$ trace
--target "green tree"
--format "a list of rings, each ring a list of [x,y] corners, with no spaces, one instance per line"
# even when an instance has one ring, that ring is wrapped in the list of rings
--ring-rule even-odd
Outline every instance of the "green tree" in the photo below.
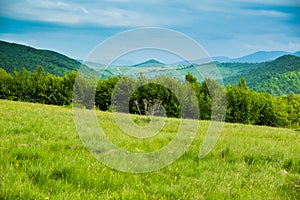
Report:
[[[12,95],[11,87],[13,84],[13,79],[11,75],[7,73],[4,69],[0,68],[0,98],[3,99],[10,99]]]
[[[96,105],[100,110],[107,111],[111,105],[111,101],[112,95],[114,88],[117,83],[119,79],[119,77],[115,77],[109,76],[107,80],[100,80],[98,83],[96,91],[95,99],[95,103]]]

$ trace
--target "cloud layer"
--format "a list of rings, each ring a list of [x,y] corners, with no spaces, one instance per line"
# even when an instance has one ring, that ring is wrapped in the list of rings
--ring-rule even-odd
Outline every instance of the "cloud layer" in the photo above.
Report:
[[[65,53],[73,57],[81,57],[87,54],[87,50],[106,38],[121,31],[132,28],[152,26],[170,28],[184,33],[193,38],[201,44],[213,55],[238,56],[258,50],[276,50],[295,51],[300,49],[300,1],[294,0],[283,1],[279,0],[235,0],[231,1],[209,0],[197,1],[189,0],[183,1],[175,0],[171,1],[163,0],[94,0],[90,1],[50,0],[5,0],[0,3],[0,20],[2,27],[0,33],[0,39],[18,41],[39,47],[54,49]],[[81,48],[76,48],[80,44]]]

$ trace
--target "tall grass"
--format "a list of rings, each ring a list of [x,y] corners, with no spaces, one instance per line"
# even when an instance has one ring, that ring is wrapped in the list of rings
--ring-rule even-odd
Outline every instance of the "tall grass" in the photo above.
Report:
[[[209,122],[201,121],[197,136],[188,151],[176,161],[163,169],[150,173],[136,174],[120,172],[105,166],[91,155],[82,143],[76,131],[71,108],[7,101],[0,100],[0,199],[300,199],[300,191],[297,186],[297,181],[300,177],[300,134],[298,130],[231,124],[226,124],[216,146],[209,155],[202,159],[198,159],[198,153],[208,126]],[[175,119],[168,119],[158,135],[150,139],[136,140],[121,133],[114,121],[111,113],[96,111],[99,122],[113,143],[126,150],[138,152],[150,152],[162,147],[170,142],[176,133],[178,124]],[[139,124],[147,125],[148,121],[132,115]]]

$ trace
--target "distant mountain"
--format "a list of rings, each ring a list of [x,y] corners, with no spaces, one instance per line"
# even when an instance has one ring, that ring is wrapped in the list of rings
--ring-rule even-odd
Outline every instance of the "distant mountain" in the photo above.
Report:
[[[268,51],[270,52],[264,51],[258,51],[258,52],[238,58],[232,59],[231,62],[245,62],[254,63],[270,61],[275,59],[284,55],[290,54],[289,52],[281,51]]]
[[[240,57],[236,58],[231,58],[223,56],[219,56],[213,57],[212,58],[213,61],[224,62],[228,62],[233,63],[231,62],[250,63],[255,63],[271,61],[276,59],[282,56],[287,55],[291,55],[300,56],[300,51],[292,53],[293,52],[279,51],[259,51],[254,53]]]
[[[148,60],[144,62],[137,64],[133,65],[133,67],[143,67],[141,68],[148,67],[160,67],[165,66],[167,65],[163,63],[154,59],[149,59],[151,60]]]
[[[0,41],[0,67],[4,69],[9,73],[12,73],[15,69],[19,71],[22,70],[23,67],[32,72],[36,70],[37,66],[43,66],[44,71],[56,75],[62,75],[69,72],[78,70],[81,65],[79,61],[53,51],[47,50],[41,50],[37,49],[27,46],[13,43],[9,43],[4,41]]]
[[[300,56],[300,51],[296,52],[291,55]]]
[[[81,63],[86,65],[90,68],[97,70],[101,69],[101,68],[105,67],[105,66],[96,62],[84,61],[80,61]]]
[[[232,58],[224,56],[216,56],[209,58],[209,57],[201,59],[198,59],[190,61],[190,63],[186,61],[179,61],[175,63],[169,64],[172,65],[187,65],[191,63],[194,64],[202,64],[209,63],[213,61],[216,61],[222,63],[231,63],[235,62],[244,63],[257,63],[271,61],[276,59],[284,55],[291,55],[300,56],[300,51],[292,53],[293,52],[279,51],[259,51],[254,53],[240,57],[236,58]]]

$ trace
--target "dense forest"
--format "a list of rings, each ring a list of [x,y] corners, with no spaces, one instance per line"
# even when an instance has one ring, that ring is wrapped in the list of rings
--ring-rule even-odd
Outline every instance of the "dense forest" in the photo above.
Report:
[[[280,57],[273,61],[261,63],[220,63],[217,65],[223,75],[225,84],[236,83],[243,77],[247,80],[248,85],[250,89],[257,91],[263,91],[278,96],[285,94],[300,94],[300,57],[295,56],[291,55],[286,55],[281,57]],[[231,76],[226,76],[228,75],[225,73],[232,74]]]
[[[150,80],[141,75],[137,78],[132,78],[124,76],[110,77],[107,79],[98,81],[95,77],[85,78],[79,78],[77,72],[73,72],[59,76],[44,72],[42,67],[38,67],[33,73],[23,68],[21,71],[14,70],[11,74],[0,68],[0,98],[21,101],[33,102],[58,105],[71,105],[73,95],[80,97],[82,105],[89,109],[96,107],[104,111],[108,111],[115,110],[123,113],[128,108],[130,113],[149,115],[160,115],[163,110],[158,107],[164,108],[166,116],[171,117],[176,117],[195,118],[205,120],[211,119],[212,105],[216,102],[223,102],[226,93],[226,121],[229,122],[272,126],[281,127],[299,127],[300,123],[300,95],[293,94],[277,97],[264,92],[256,92],[249,89],[245,79],[241,78],[237,85],[228,84],[225,88],[221,86],[215,81],[210,79],[206,79],[200,83],[192,74],[187,73],[185,82],[181,82],[174,78],[168,77],[157,77],[153,80]],[[113,91],[119,91],[119,93],[132,94],[130,97],[121,99],[125,103],[118,108],[114,107],[114,102],[118,96],[113,96]],[[96,82],[94,98],[87,95],[84,91],[91,89],[90,84]],[[197,99],[192,99],[188,89],[190,85]],[[195,105],[200,109],[200,115],[194,108]],[[137,85],[142,86],[134,90]],[[77,84],[74,91],[74,83]],[[180,112],[185,109],[184,113]]]

